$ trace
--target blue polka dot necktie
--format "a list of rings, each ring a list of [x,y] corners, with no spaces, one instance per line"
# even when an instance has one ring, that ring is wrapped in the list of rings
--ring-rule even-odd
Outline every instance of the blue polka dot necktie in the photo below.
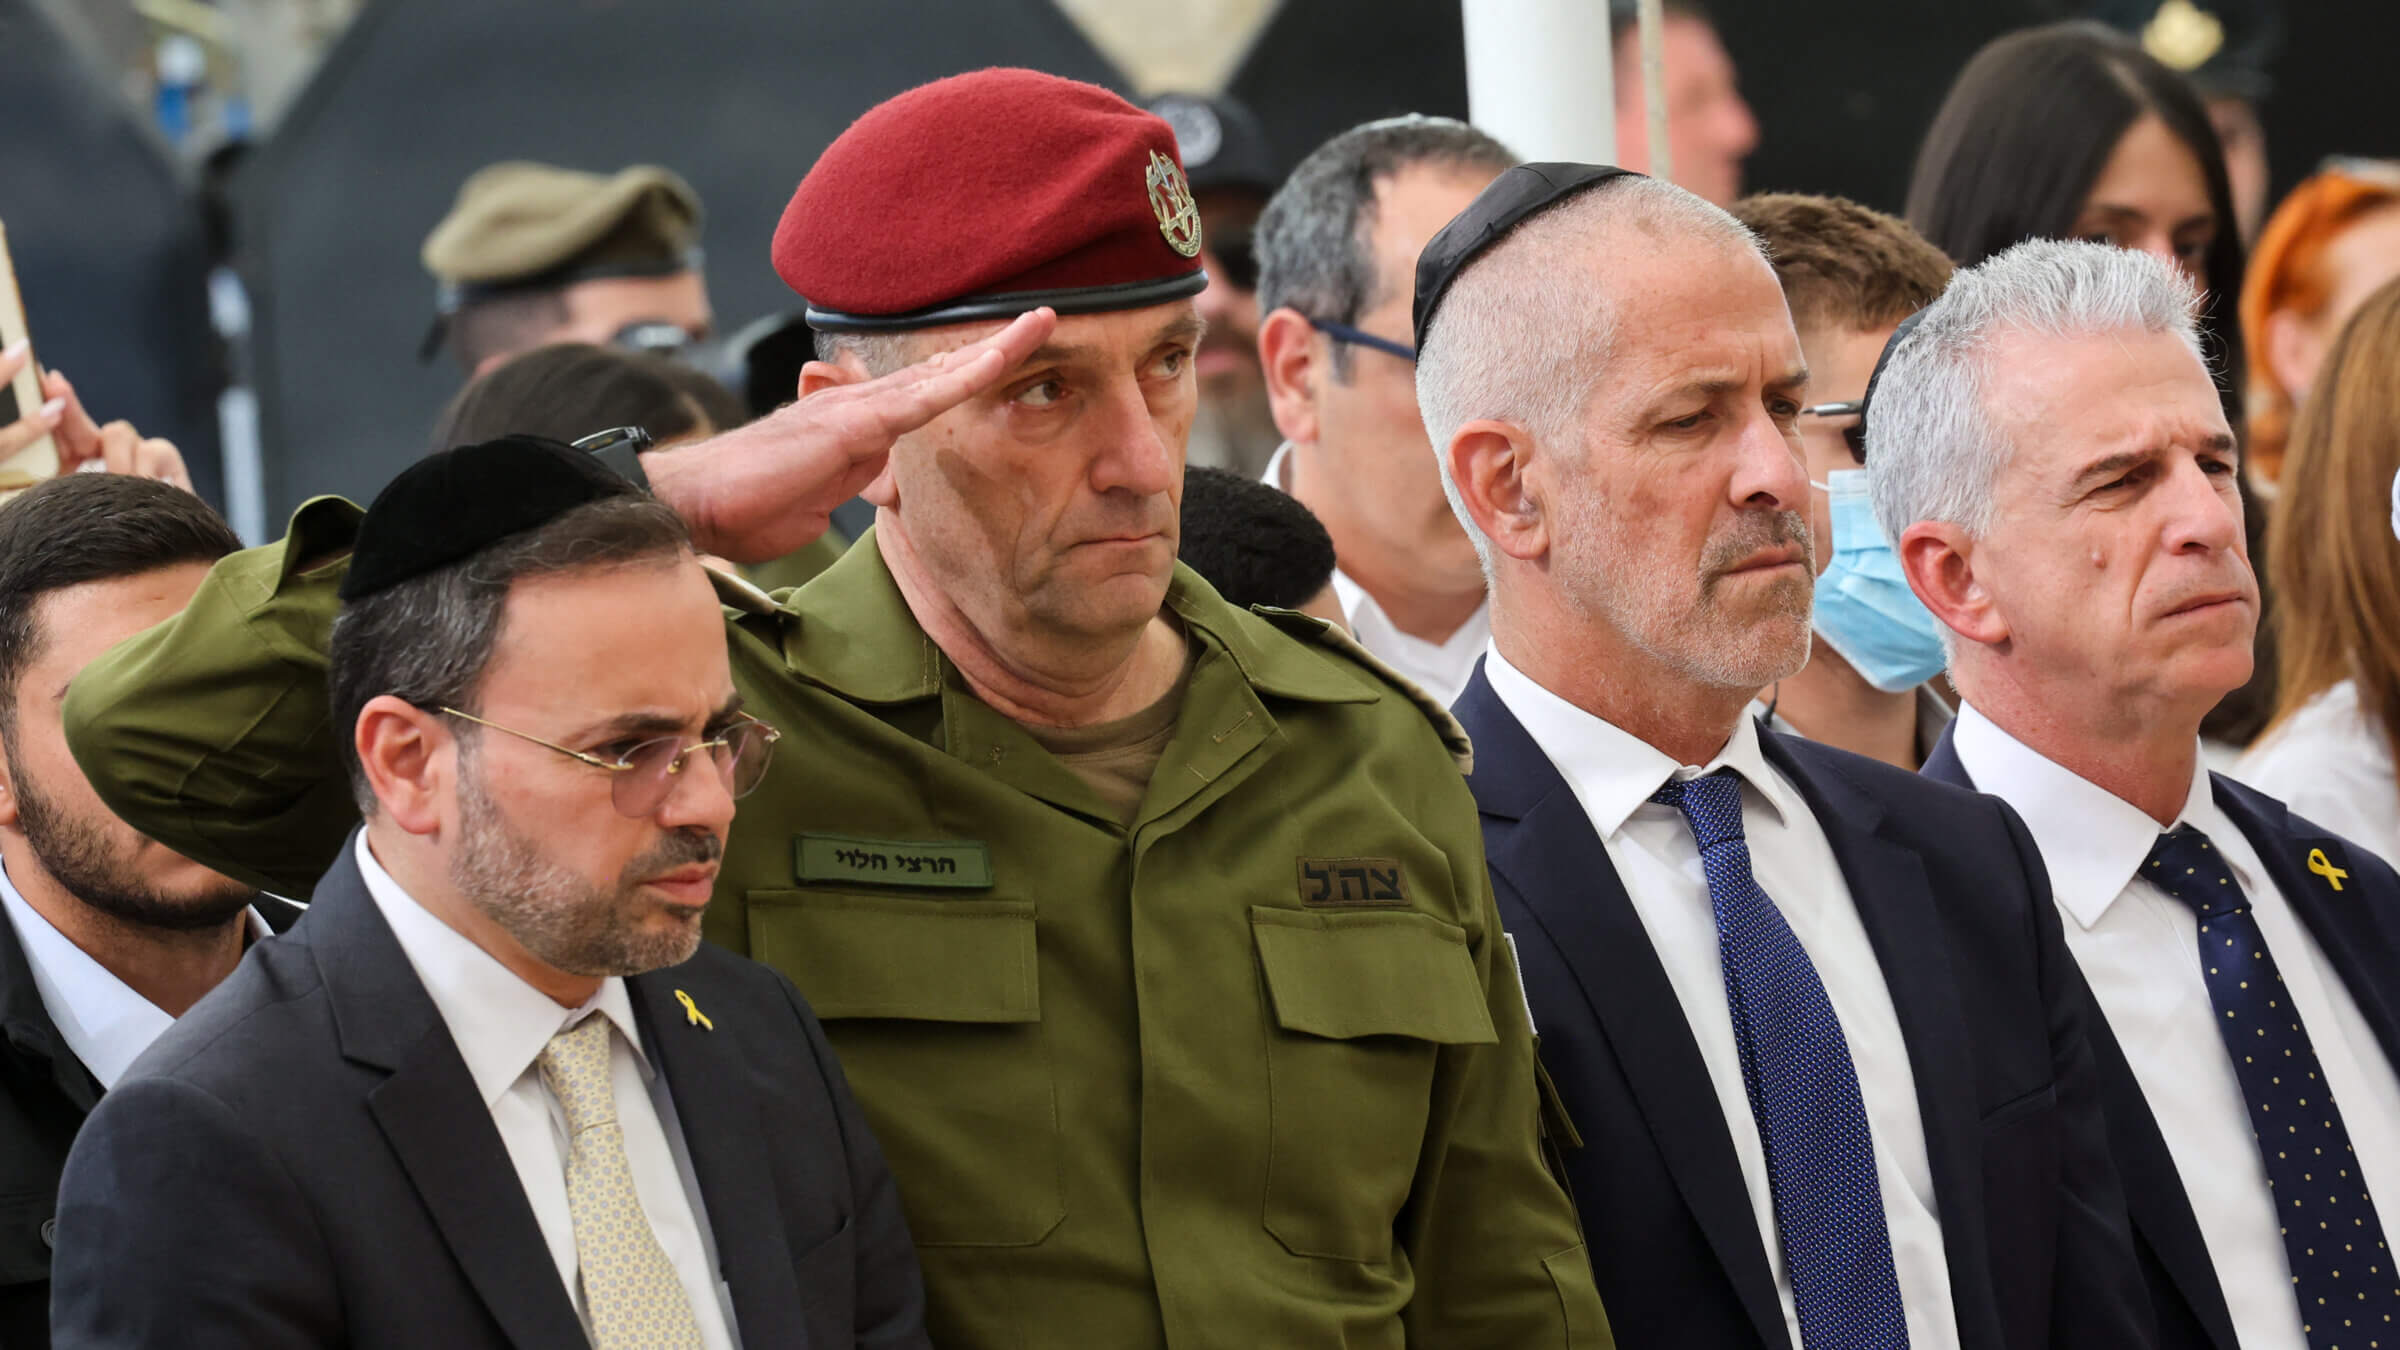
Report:
[[[2205,834],[2186,825],[2159,837],[2139,875],[2199,913],[2198,947],[2218,1027],[2242,1089],[2278,1214],[2295,1293],[2311,1350],[2363,1350],[2400,1344],[2400,1280],[2396,1280],[2384,1230],[2355,1157],[2350,1138],[2310,1040],[2238,881]]]
[[[1906,1350],[1908,1337],[1865,1109],[1842,1028],[1809,956],[1754,876],[1744,833],[1738,781],[1728,770],[1682,782],[1668,782],[1650,800],[1680,810],[1695,835],[1711,897],[1726,991],[1749,1103],[1762,1142],[1773,1205],[1805,1350]]]

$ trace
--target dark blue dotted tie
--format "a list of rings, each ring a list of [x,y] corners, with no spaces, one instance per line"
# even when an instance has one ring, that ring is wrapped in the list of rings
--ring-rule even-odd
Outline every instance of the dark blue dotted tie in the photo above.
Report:
[[[1711,894],[1725,983],[1746,1089],[1765,1155],[1775,1213],[1805,1350],[1906,1350],[1908,1338],[1865,1109],[1840,1023],[1810,960],[1773,901],[1756,883],[1745,841],[1738,779],[1722,772],[1662,787],[1650,800],[1682,811],[1695,836]]]
[[[2316,1053],[2240,886],[2205,834],[2186,826],[2160,836],[2139,875],[2199,913],[2198,947],[2218,1026],[2243,1091],[2281,1223],[2281,1233],[2311,1350],[2363,1350],[2400,1344],[2400,1295],[2383,1229]]]

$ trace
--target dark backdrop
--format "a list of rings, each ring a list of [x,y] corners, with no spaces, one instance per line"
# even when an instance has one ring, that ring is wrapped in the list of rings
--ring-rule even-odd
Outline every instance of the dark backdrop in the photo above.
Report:
[[[419,366],[414,352],[431,316],[431,285],[415,261],[420,242],[471,170],[497,158],[536,157],[602,171],[646,159],[676,166],[707,198],[711,288],[726,329],[793,303],[766,263],[766,242],[790,190],[822,147],[863,108],[914,83],[982,65],[1015,62],[1123,87],[1124,81],[1047,0],[504,0],[372,0],[269,141],[244,164],[235,183],[234,235],[256,307],[257,361],[271,518],[317,491],[369,494],[423,447],[435,414],[461,380],[445,359]],[[40,355],[74,375],[96,412],[178,440],[212,498],[219,482],[213,397],[221,377],[206,323],[205,248],[194,198],[134,106],[67,48],[28,0],[0,3],[0,181],[0,218],[9,226]],[[1764,130],[1752,185],[1833,192],[1896,208],[1922,128],[1955,70],[1990,35],[2058,15],[2071,0],[1711,0]],[[1465,98],[1458,0],[1286,0],[1232,82],[1257,111],[1286,164],[1339,128],[1409,108],[1463,115]],[[2400,47],[2400,6],[2384,0],[2311,0],[2286,6],[2287,40],[2265,115],[2280,191],[2331,151],[2400,156],[2400,121],[2384,105],[2390,52]]]
[[[129,420],[147,435],[167,437],[181,446],[202,494],[222,504],[215,398],[221,382],[206,297],[207,255],[195,198],[138,112],[59,34],[32,0],[0,0],[0,179],[0,222],[5,224],[37,359],[68,374],[95,418]],[[12,405],[0,390],[0,413]]]
[[[913,84],[984,65],[1021,64],[1122,86],[1114,70],[1047,0],[874,0],[873,4],[756,0],[374,0],[337,45],[271,139],[245,168],[237,189],[247,277],[253,293],[270,520],[316,492],[368,495],[425,448],[436,413],[462,380],[447,354],[420,366],[415,353],[432,315],[432,284],[417,262],[420,244],[471,170],[501,158],[536,158],[597,171],[650,160],[686,175],[705,200],[709,283],[723,329],[795,303],[768,265],[768,241],[790,193],[819,151],[863,109]]]
[[[2014,28],[2067,16],[2084,8],[2070,0],[1707,0],[1763,129],[1760,147],[1748,164],[1753,188],[1839,193],[1891,211],[1900,207],[1919,138],[1956,72],[1984,41]],[[1335,132],[1361,121],[1408,110],[1464,117],[1466,97],[1458,0],[1288,0],[1236,71],[1231,90],[1257,110],[1286,166]],[[2388,99],[2393,51],[2400,50],[2400,5],[2388,0],[2293,0],[2285,5],[2286,47],[2276,66],[2278,89],[2263,106],[2278,195],[2330,152],[2400,156],[2400,118]]]

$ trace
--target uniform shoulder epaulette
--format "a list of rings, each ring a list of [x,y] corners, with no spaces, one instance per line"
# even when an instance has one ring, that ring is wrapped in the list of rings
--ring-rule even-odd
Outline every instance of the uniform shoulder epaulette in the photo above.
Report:
[[[1473,745],[1461,722],[1431,695],[1362,645],[1343,627],[1301,612],[1259,605],[1250,612],[1298,638],[1329,648],[1368,670],[1403,694],[1432,724],[1463,775],[1473,773]]]

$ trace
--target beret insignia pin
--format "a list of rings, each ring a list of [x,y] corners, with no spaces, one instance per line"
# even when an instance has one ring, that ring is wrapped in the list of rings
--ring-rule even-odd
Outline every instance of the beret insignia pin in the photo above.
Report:
[[[1199,214],[1184,174],[1174,160],[1154,149],[1150,155],[1145,177],[1147,196],[1163,237],[1183,257],[1196,257],[1201,251],[1202,232]]]

